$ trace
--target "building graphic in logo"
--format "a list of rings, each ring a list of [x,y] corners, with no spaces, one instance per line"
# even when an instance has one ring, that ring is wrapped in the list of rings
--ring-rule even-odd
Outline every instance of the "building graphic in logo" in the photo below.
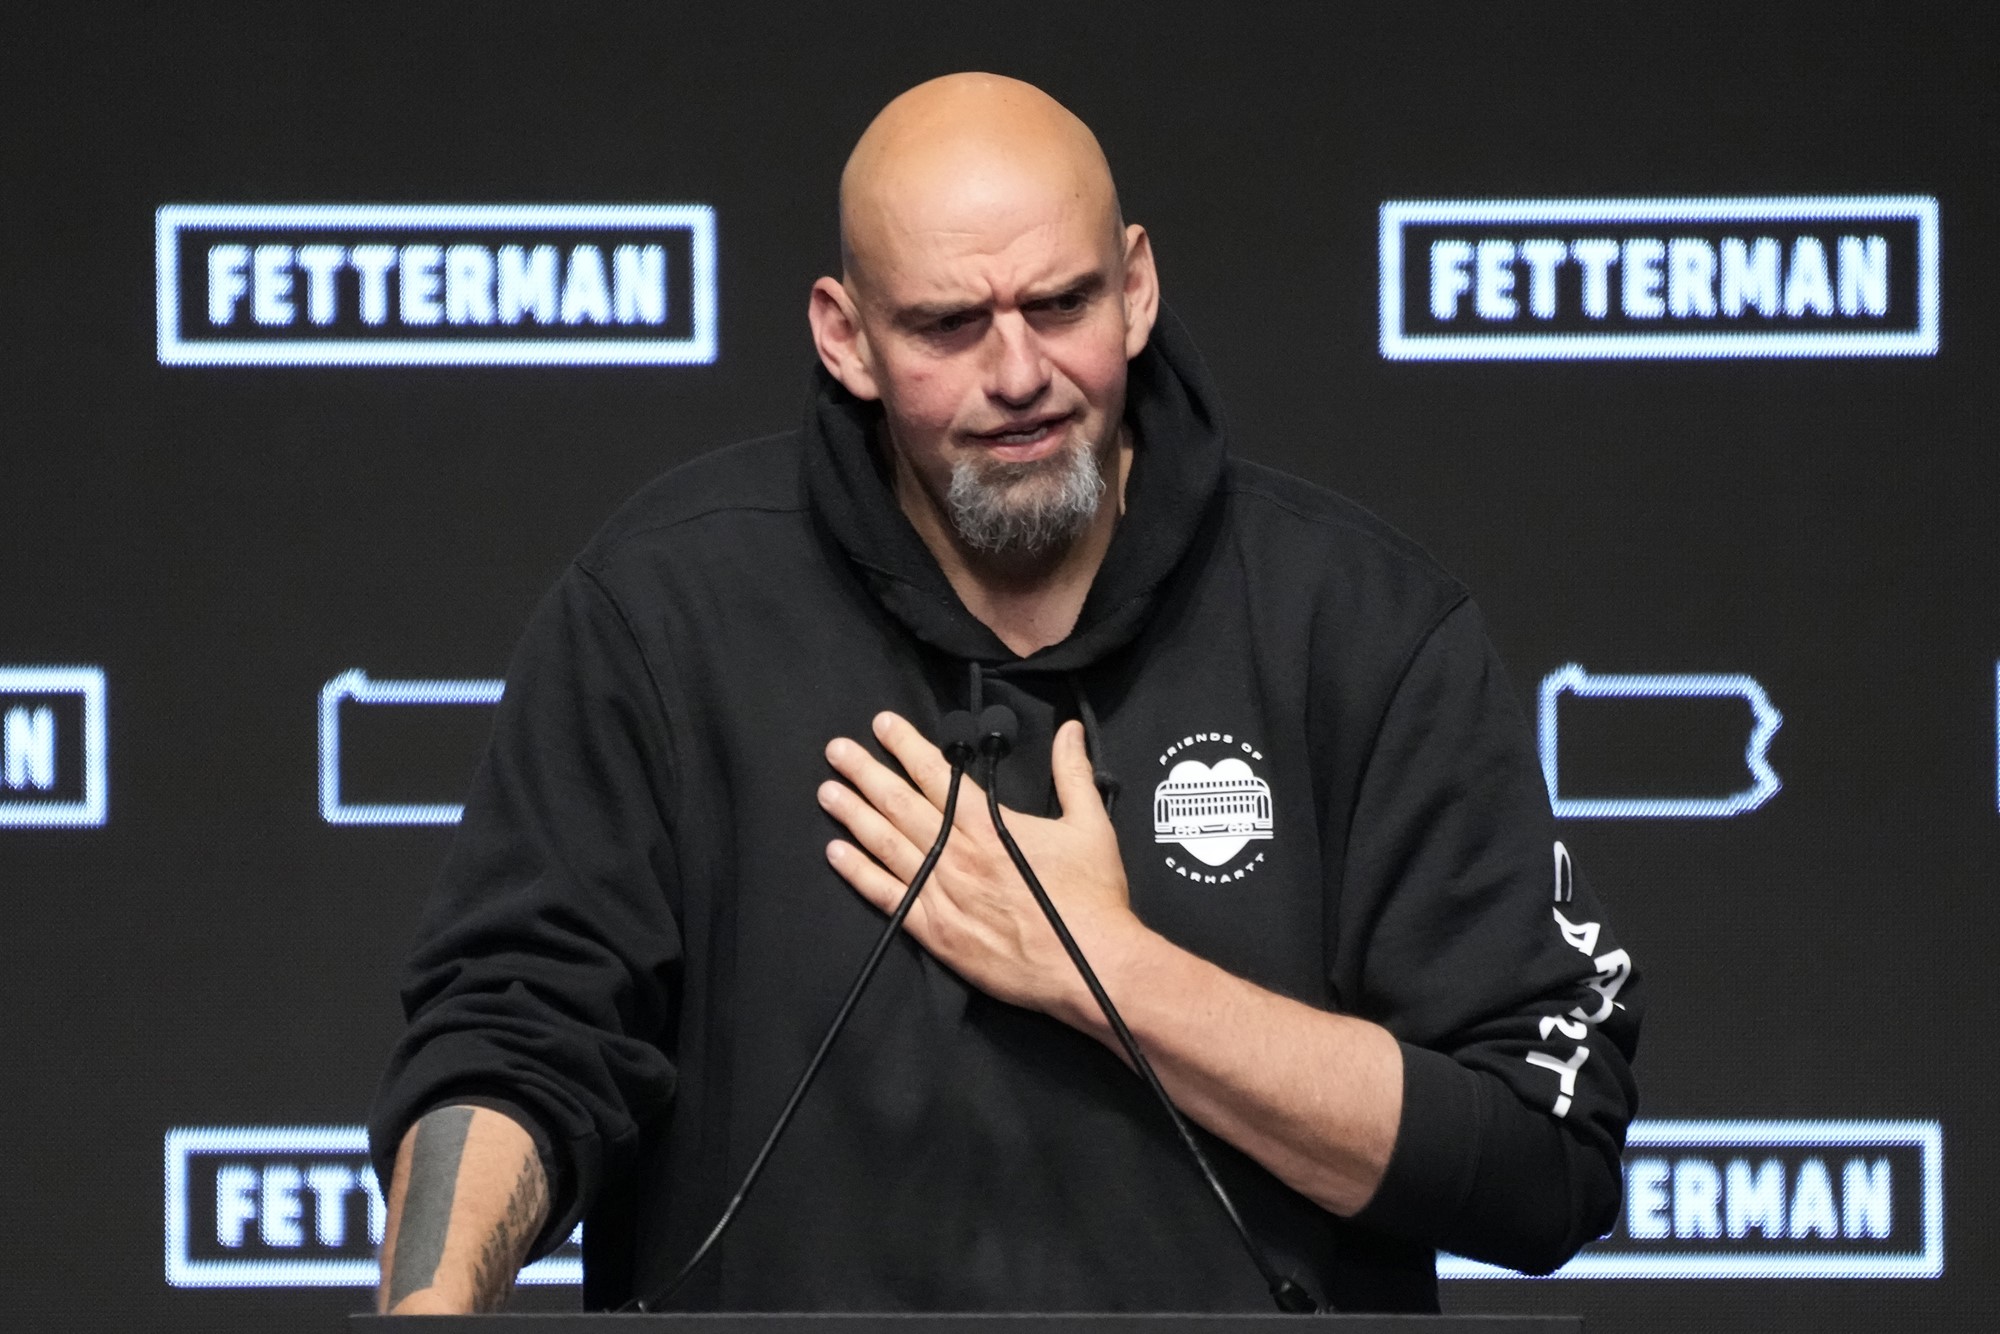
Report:
[[[458,365],[645,365],[710,363],[717,355],[716,238],[714,210],[706,205],[178,205],[161,206],[156,215],[157,355],[162,365],[309,366]]]
[[[1168,746],[1158,760],[1169,771],[1153,792],[1155,843],[1177,846],[1200,867],[1169,854],[1166,864],[1183,877],[1209,883],[1241,879],[1264,861],[1260,850],[1244,862],[1243,855],[1249,845],[1275,836],[1271,788],[1250,765],[1264,758],[1254,746],[1227,733],[1205,732],[1189,735]],[[1222,868],[1219,874],[1199,868]]]
[[[1930,196],[1824,196],[1816,197],[1568,200],[1390,201],[1379,215],[1380,352],[1393,360],[1928,356],[1938,351],[1938,204]]]

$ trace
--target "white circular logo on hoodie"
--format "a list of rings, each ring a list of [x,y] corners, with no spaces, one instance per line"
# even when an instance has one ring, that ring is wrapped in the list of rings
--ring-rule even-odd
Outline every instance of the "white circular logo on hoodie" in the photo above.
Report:
[[[1265,758],[1251,743],[1224,732],[1204,732],[1187,735],[1165,748],[1158,762],[1168,771],[1153,793],[1155,844],[1178,846],[1182,855],[1167,854],[1165,864],[1183,877],[1201,883],[1221,883],[1245,878],[1265,860],[1261,843],[1274,837],[1273,803],[1270,788],[1252,766]]]

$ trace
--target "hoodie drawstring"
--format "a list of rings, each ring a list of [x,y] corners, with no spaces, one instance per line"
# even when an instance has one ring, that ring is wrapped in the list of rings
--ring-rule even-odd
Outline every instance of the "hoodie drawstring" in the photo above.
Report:
[[[1093,765],[1093,779],[1108,814],[1115,812],[1116,803],[1121,789],[1121,783],[1114,773],[1100,763],[1099,758],[1103,752],[1100,728],[1095,713],[1084,692],[1077,672],[1067,672],[1067,678],[1077,703],[1079,716],[1085,729],[1087,752]]]
[[[1114,813],[1122,785],[1114,773],[1101,765],[1098,757],[1103,753],[1102,733],[1096,714],[1083,690],[1078,672],[1072,671],[1065,674],[1077,705],[1078,714],[1085,731],[1087,753],[1093,765],[1093,780],[1108,813]],[[968,662],[968,697],[970,711],[976,719],[984,710],[984,671],[980,662],[974,658]]]

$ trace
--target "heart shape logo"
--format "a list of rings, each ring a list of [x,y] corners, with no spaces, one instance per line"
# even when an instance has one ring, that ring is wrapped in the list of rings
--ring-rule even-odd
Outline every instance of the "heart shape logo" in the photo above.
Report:
[[[1212,766],[1195,760],[1179,761],[1155,791],[1156,843],[1177,843],[1191,855],[1208,866],[1221,866],[1236,856],[1252,839],[1272,837],[1269,790],[1244,761],[1230,756]]]

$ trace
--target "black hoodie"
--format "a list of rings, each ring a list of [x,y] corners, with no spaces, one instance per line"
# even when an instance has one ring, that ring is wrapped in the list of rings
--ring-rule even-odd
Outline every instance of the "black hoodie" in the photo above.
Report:
[[[371,1121],[383,1181],[405,1127],[442,1101],[504,1106],[534,1132],[555,1188],[544,1251],[585,1218],[586,1304],[607,1306],[664,1284],[719,1214],[882,923],[824,861],[824,844],[842,832],[814,801],[833,735],[871,741],[869,718],[891,708],[933,734],[944,711],[1005,702],[1023,725],[999,793],[1012,808],[1055,814],[1048,748],[1061,721],[1084,718],[1096,766],[1122,790],[1113,812],[1136,912],[1157,932],[1267,989],[1383,1024],[1403,1042],[1405,1092],[1396,1148],[1376,1198],[1352,1221],[1327,1213],[1224,1143],[1204,1138],[1251,1226],[1285,1267],[1342,1310],[1435,1310],[1434,1249],[1544,1272],[1611,1225],[1620,1195],[1619,1152],[1633,1108],[1638,985],[1585,884],[1568,874],[1523,716],[1465,591],[1408,541],[1337,495],[1227,455],[1219,404],[1187,336],[1167,313],[1131,369],[1127,412],[1136,442],[1123,516],[1071,636],[1021,659],[967,611],[894,501],[871,443],[879,415],[822,375],[801,431],[724,449],[666,474],[625,505],[566,572],[536,613],[513,662],[494,730],[402,990],[409,1017]],[[907,939],[898,941],[736,1226],[678,1299],[695,1310],[1264,1310],[1270,1299],[1158,1108],[1130,1069],[1092,1038],[974,991]]]

